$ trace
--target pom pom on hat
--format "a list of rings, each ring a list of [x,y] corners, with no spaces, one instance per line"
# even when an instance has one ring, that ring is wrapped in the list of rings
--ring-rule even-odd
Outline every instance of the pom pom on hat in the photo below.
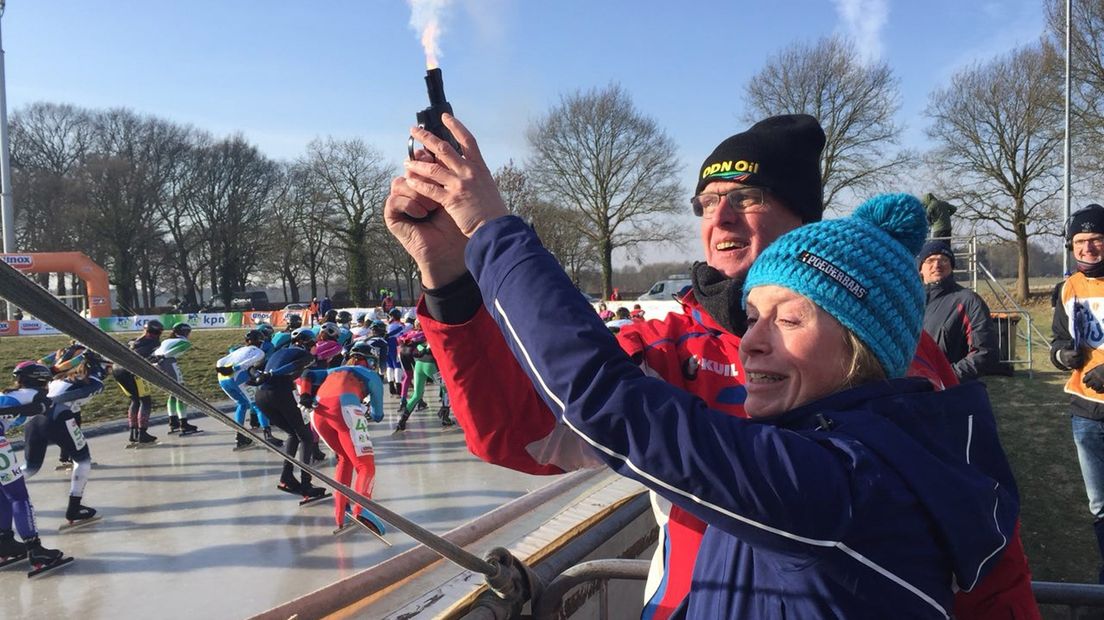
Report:
[[[909,194],[882,194],[867,200],[849,217],[807,224],[784,235],[767,247],[754,263],[744,285],[743,302],[746,307],[748,293],[757,286],[777,285],[803,295],[837,319],[871,349],[890,378],[903,376],[915,353],[921,327],[924,305],[923,288],[915,272],[914,257],[922,245],[927,231],[925,212],[919,200]]]

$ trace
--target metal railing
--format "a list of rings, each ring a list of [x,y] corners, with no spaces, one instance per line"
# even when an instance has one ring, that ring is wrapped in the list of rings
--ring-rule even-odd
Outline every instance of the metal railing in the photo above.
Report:
[[[568,569],[549,583],[534,607],[533,620],[552,620],[560,618],[560,608],[565,595],[576,587],[598,582],[592,589],[601,597],[599,602],[600,620],[623,617],[617,610],[611,610],[605,595],[610,580],[646,580],[651,562],[644,560],[596,560],[579,564]],[[1032,581],[1032,590],[1038,604],[1063,607],[1069,612],[1069,618],[1079,618],[1083,611],[1104,609],[1104,585]]]

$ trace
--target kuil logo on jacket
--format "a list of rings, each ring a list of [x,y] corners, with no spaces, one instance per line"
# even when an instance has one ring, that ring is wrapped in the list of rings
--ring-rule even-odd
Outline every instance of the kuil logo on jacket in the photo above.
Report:
[[[683,366],[684,375],[689,379],[696,377],[697,371],[701,370],[727,377],[736,377],[739,375],[736,364],[732,363],[725,363],[707,359],[693,354],[691,357],[687,359]]]

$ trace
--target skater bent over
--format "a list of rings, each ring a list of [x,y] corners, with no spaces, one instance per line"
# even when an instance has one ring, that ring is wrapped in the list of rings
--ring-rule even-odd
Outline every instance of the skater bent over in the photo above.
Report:
[[[13,374],[17,385],[0,396],[0,567],[29,556],[31,569],[28,573],[29,577],[73,561],[58,550],[42,547],[35,521],[34,511],[17,457],[5,435],[8,429],[19,425],[29,417],[43,415],[49,410],[50,403],[46,395],[46,387],[51,378],[49,368],[33,362],[22,362],[16,366]],[[13,523],[23,542],[18,544],[14,539]]]
[[[283,441],[272,436],[270,421],[255,403],[250,400],[249,396],[242,387],[252,379],[257,367],[263,363],[265,355],[260,346],[264,335],[258,330],[254,329],[246,333],[244,338],[245,346],[238,347],[216,362],[216,369],[219,379],[219,384],[225,393],[235,401],[234,419],[238,424],[244,426],[246,413],[251,411],[258,419],[258,423],[263,429],[265,440],[277,447],[283,447]],[[243,449],[253,444],[253,439],[239,432],[236,436],[236,449]]]
[[[273,354],[266,364],[264,372],[259,378],[262,382],[257,392],[256,403],[278,428],[289,434],[284,447],[288,455],[294,457],[298,450],[300,462],[306,463],[310,462],[313,437],[297,405],[294,393],[294,381],[315,360],[309,350],[314,346],[314,333],[308,328],[299,328],[292,337],[292,345]],[[305,471],[301,471],[301,480],[295,480],[292,463],[285,460],[278,489],[308,499],[325,495],[325,489],[311,485],[311,475]]]
[[[382,380],[378,373],[379,362],[372,348],[365,343],[358,343],[353,346],[344,366],[328,370],[314,370],[306,372],[305,377],[312,385],[318,385],[315,395],[314,422],[317,431],[338,457],[335,475],[338,482],[350,486],[367,498],[371,498],[375,473],[373,446],[368,432],[366,415],[370,406],[372,420],[379,423],[383,418],[382,401],[383,397]],[[379,534],[384,532],[383,524],[375,516],[358,505],[353,505],[351,516]],[[337,492],[334,499],[335,522],[340,529],[344,524],[350,500]],[[357,476],[355,487],[351,483],[354,468]]]
[[[413,392],[397,425],[396,430],[401,431],[405,430],[408,418],[418,405],[422,403],[427,380],[431,378],[439,387],[442,404],[437,414],[443,427],[453,426],[454,422],[451,418],[450,413],[448,394],[435,360],[433,353],[428,342],[422,342],[414,346],[414,387]]]
[[[119,365],[114,365],[113,376],[120,387],[130,399],[128,410],[128,418],[130,429],[129,447],[143,445],[156,444],[158,439],[147,432],[152,400],[150,386],[141,378]],[[129,347],[138,355],[148,360],[159,346],[160,338],[164,328],[163,324],[157,320],[151,320],[146,324],[142,336],[129,342]]]
[[[183,385],[183,375],[180,369],[177,359],[191,348],[192,344],[188,338],[192,329],[188,323],[177,323],[171,330],[172,337],[162,342],[152,355],[152,359],[160,370],[178,383]],[[184,402],[172,394],[168,394],[166,405],[170,427],[169,433],[179,432],[181,436],[193,434],[201,430],[187,422]]]
[[[56,362],[53,368],[55,378],[47,385],[47,395],[52,404],[45,414],[29,418],[24,427],[25,478],[29,479],[38,473],[44,461],[48,445],[55,444],[74,461],[66,517],[70,526],[81,525],[95,520],[97,511],[81,504],[92,466],[89,446],[79,425],[79,413],[82,405],[104,389],[103,379],[108,371],[96,353],[78,345],[69,348]]]

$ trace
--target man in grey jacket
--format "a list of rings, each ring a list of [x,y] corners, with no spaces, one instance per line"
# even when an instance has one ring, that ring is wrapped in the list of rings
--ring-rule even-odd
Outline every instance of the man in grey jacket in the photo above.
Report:
[[[978,294],[957,284],[953,276],[955,257],[948,243],[942,240],[932,240],[925,244],[917,256],[917,261],[927,296],[923,328],[937,343],[946,355],[960,381],[971,380],[985,374],[996,372],[1000,359],[997,333],[988,307]]]

